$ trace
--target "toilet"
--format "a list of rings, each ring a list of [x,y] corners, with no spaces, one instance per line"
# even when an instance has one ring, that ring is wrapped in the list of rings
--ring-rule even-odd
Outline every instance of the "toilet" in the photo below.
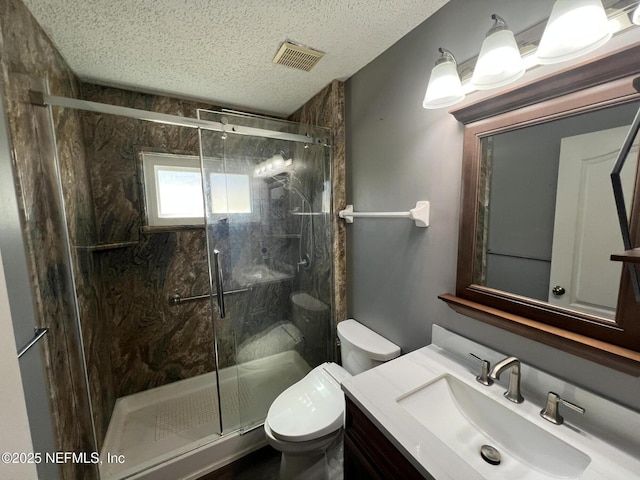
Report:
[[[342,478],[342,444],[345,410],[345,398],[340,386],[343,380],[399,356],[401,348],[354,320],[350,319],[338,324],[337,331],[341,344],[341,357],[343,366],[330,362],[324,363],[316,367],[303,378],[280,394],[271,405],[264,423],[265,434],[270,445],[281,452],[280,480],[322,480]]]

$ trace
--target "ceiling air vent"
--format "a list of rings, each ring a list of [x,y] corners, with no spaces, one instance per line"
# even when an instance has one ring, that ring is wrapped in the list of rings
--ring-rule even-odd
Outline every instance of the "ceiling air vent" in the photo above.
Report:
[[[325,53],[288,42],[284,42],[273,60],[274,63],[305,71],[310,71],[324,55]]]

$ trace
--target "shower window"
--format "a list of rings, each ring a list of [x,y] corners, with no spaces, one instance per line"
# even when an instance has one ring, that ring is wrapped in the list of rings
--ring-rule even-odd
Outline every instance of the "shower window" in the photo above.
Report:
[[[248,175],[238,174],[223,174],[213,173],[209,175],[212,188],[211,198],[212,202],[212,213],[216,214],[225,213],[251,213],[250,179]]]
[[[194,156],[160,153],[145,152],[141,153],[145,203],[148,226],[187,226],[204,225],[204,212],[201,174],[199,157]],[[247,174],[234,172],[240,170],[236,164],[233,173],[211,173],[210,184],[213,186],[210,199],[214,214],[223,217],[234,214],[249,221],[259,221],[259,217],[253,210],[254,196],[252,178]]]

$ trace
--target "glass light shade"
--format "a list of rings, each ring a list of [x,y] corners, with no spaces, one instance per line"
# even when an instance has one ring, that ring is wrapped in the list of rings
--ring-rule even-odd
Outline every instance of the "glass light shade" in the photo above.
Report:
[[[424,109],[433,109],[449,107],[462,101],[465,97],[455,61],[453,59],[440,62],[438,62],[432,70],[423,104]]]
[[[633,13],[632,18],[632,20],[633,24],[640,25],[640,6],[638,6]]]
[[[605,44],[612,36],[606,13],[600,0],[557,0],[554,5],[549,19],[536,54],[540,64],[551,64],[573,59],[590,52]]]
[[[473,74],[471,82],[474,87],[480,90],[489,89],[503,86],[516,80],[524,74],[525,70],[523,62],[512,31],[508,30],[499,30],[486,37],[483,43]]]

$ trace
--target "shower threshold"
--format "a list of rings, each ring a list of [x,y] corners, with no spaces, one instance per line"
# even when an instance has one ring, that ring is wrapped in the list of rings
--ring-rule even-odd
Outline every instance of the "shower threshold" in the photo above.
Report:
[[[249,429],[246,434],[241,434],[239,427],[259,425],[264,419],[271,403],[286,388],[296,382],[309,372],[310,367],[296,351],[288,351],[219,370],[224,434],[219,436],[219,413],[215,372],[205,374],[120,398],[116,402],[101,453],[100,476],[103,480],[141,479],[149,480],[166,478],[191,480],[223,466],[265,445],[266,441],[262,428]]]

